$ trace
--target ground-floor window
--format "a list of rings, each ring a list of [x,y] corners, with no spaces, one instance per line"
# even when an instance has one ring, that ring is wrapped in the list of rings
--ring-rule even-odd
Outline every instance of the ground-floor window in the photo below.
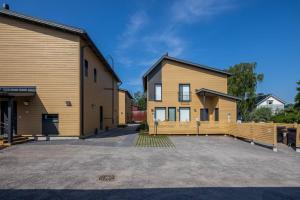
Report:
[[[190,108],[188,107],[183,107],[179,108],[179,121],[182,122],[186,122],[190,121]]]
[[[42,134],[45,135],[55,135],[59,134],[59,115],[57,114],[42,114]]]
[[[219,108],[215,108],[214,114],[215,120],[215,121],[219,121]]]
[[[201,109],[200,110],[200,120],[203,121],[209,121],[209,115],[208,108],[203,108]]]
[[[166,117],[166,108],[155,108],[155,120],[158,121],[165,121]]]
[[[168,121],[176,121],[176,108],[174,107],[169,107],[168,110]]]

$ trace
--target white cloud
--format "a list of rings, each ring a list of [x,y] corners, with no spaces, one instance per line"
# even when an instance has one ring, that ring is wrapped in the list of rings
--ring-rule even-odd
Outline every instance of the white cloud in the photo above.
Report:
[[[142,79],[140,78],[135,78],[137,79],[133,79],[129,80],[127,84],[131,86],[141,86],[142,84]]]
[[[168,52],[170,55],[174,56],[178,56],[182,54],[184,50],[185,45],[185,41],[174,32],[167,31],[167,32],[161,34],[155,33],[151,35],[147,36],[145,36],[143,40],[146,45],[146,49],[149,53],[156,54],[156,55]]]
[[[137,40],[137,35],[142,28],[146,25],[148,18],[147,14],[143,11],[139,11],[137,12],[131,16],[129,21],[124,32],[123,33],[120,37],[120,43],[118,47],[120,49],[125,49],[133,45]]]
[[[126,83],[129,87],[136,88],[142,88],[142,83],[141,79],[142,75],[138,76],[140,72],[144,72],[161,56],[165,53],[168,52],[170,56],[178,57],[182,57],[189,44],[186,38],[179,34],[185,24],[199,23],[203,20],[211,19],[211,18],[222,14],[235,8],[235,0],[174,0],[171,4],[171,11],[169,8],[163,9],[162,13],[155,13],[163,18],[160,20],[155,21],[148,16],[147,10],[140,10],[132,14],[129,18],[123,33],[119,36],[119,43],[116,48],[116,60],[119,66],[126,69],[136,70],[128,76],[137,78],[128,79]],[[136,75],[132,74],[136,72]]]
[[[172,13],[175,20],[175,21],[188,23],[195,22],[207,19],[223,13],[232,9],[235,8],[234,1],[235,0],[179,0],[174,3],[172,7]]]

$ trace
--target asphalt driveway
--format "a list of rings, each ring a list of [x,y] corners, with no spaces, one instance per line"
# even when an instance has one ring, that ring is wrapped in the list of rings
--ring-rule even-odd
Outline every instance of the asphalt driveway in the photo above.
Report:
[[[253,146],[248,143],[228,137],[220,136],[201,137],[193,136],[185,136],[171,137],[171,141],[175,144],[176,148],[140,148],[133,146],[137,135],[135,126],[122,129],[118,129],[84,140],[76,140],[37,142],[14,146],[0,151],[0,199],[134,199],[279,199],[298,199],[300,195],[300,155],[287,148],[279,148],[279,152],[275,153],[271,150],[257,145]],[[99,180],[100,175],[113,175],[115,180],[107,181]]]

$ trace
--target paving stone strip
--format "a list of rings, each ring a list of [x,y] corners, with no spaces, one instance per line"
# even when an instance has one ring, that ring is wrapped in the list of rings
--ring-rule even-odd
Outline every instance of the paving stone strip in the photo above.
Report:
[[[147,147],[164,148],[175,148],[175,146],[169,138],[168,136],[162,135],[157,135],[157,136],[146,134],[142,133],[144,134],[139,134],[138,138],[136,142],[136,147]]]

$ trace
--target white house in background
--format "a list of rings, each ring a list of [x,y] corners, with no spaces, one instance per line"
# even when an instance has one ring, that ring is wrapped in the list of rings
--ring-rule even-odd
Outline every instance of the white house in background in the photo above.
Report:
[[[256,98],[256,108],[267,107],[271,108],[273,114],[277,113],[282,110],[284,109],[286,102],[275,96],[271,94],[259,94]]]

